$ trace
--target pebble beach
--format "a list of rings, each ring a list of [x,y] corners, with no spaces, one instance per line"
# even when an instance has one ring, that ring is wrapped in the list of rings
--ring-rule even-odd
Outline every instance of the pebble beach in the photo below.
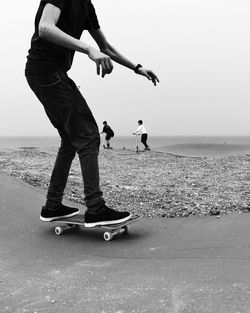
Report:
[[[250,154],[215,157],[191,157],[174,155],[153,151],[141,153],[123,149],[115,149],[113,150],[101,150],[99,156],[99,162],[101,185],[107,205],[118,210],[128,210],[135,214],[139,214],[145,217],[160,217],[164,218],[185,217],[197,215],[218,215],[247,212],[250,204],[250,173],[249,168]],[[47,191],[51,172],[54,164],[56,149],[43,150],[38,147],[31,147],[25,146],[12,151],[0,151],[0,172],[9,175],[14,176],[42,190]],[[84,205],[83,187],[79,163],[76,157],[72,165],[64,198]]]

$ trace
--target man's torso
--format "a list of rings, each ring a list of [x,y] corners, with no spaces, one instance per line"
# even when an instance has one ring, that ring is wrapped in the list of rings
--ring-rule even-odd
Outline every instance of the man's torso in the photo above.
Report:
[[[56,26],[69,35],[79,40],[84,29],[97,29],[100,27],[98,21],[94,8],[91,1],[85,0],[41,0],[35,19],[35,31],[31,41],[31,47],[28,53],[26,67],[25,71],[26,75],[50,73],[60,70],[68,71],[72,64],[75,51],[61,47],[39,37],[38,32],[38,27],[45,4],[50,3],[58,7],[61,11],[60,17]]]

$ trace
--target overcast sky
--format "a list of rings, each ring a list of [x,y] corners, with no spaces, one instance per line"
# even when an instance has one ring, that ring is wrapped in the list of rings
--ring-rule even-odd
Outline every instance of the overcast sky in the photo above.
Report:
[[[77,53],[69,74],[79,86],[101,128],[103,120],[107,120],[117,134],[130,135],[137,126],[138,119],[142,119],[151,135],[250,135],[250,0],[96,0],[92,0],[97,12],[100,25],[108,40],[115,48],[134,62],[143,64],[146,68],[154,70],[161,82],[156,88],[146,79],[115,63],[114,72],[103,79],[97,76],[95,65],[86,55]],[[1,56],[0,136],[15,135],[57,135],[56,131],[48,121],[42,107],[29,88],[24,77],[24,69],[26,58],[34,28],[34,17],[40,0],[4,1],[1,6],[0,19]],[[83,33],[82,40],[95,45],[88,33]]]

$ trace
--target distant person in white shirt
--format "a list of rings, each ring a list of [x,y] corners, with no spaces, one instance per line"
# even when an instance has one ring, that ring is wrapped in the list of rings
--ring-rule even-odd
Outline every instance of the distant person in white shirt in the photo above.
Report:
[[[148,150],[149,152],[150,150],[150,149],[147,143],[148,136],[147,131],[144,125],[143,126],[143,122],[144,121],[140,120],[138,122],[138,127],[133,134],[136,135],[141,135],[141,142],[145,147],[144,151]]]

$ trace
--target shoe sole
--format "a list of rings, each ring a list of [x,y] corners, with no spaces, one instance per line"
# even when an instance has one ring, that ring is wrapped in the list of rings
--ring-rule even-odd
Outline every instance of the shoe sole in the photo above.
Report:
[[[105,226],[119,224],[125,222],[131,218],[132,216],[132,214],[130,214],[130,215],[122,219],[116,220],[107,221],[103,221],[91,223],[85,223],[84,227],[85,226],[87,228],[95,227],[100,226]]]
[[[48,222],[64,218],[67,218],[72,217],[80,213],[80,210],[79,210],[75,212],[70,214],[59,216],[47,218],[40,216],[40,220],[44,222]]]

